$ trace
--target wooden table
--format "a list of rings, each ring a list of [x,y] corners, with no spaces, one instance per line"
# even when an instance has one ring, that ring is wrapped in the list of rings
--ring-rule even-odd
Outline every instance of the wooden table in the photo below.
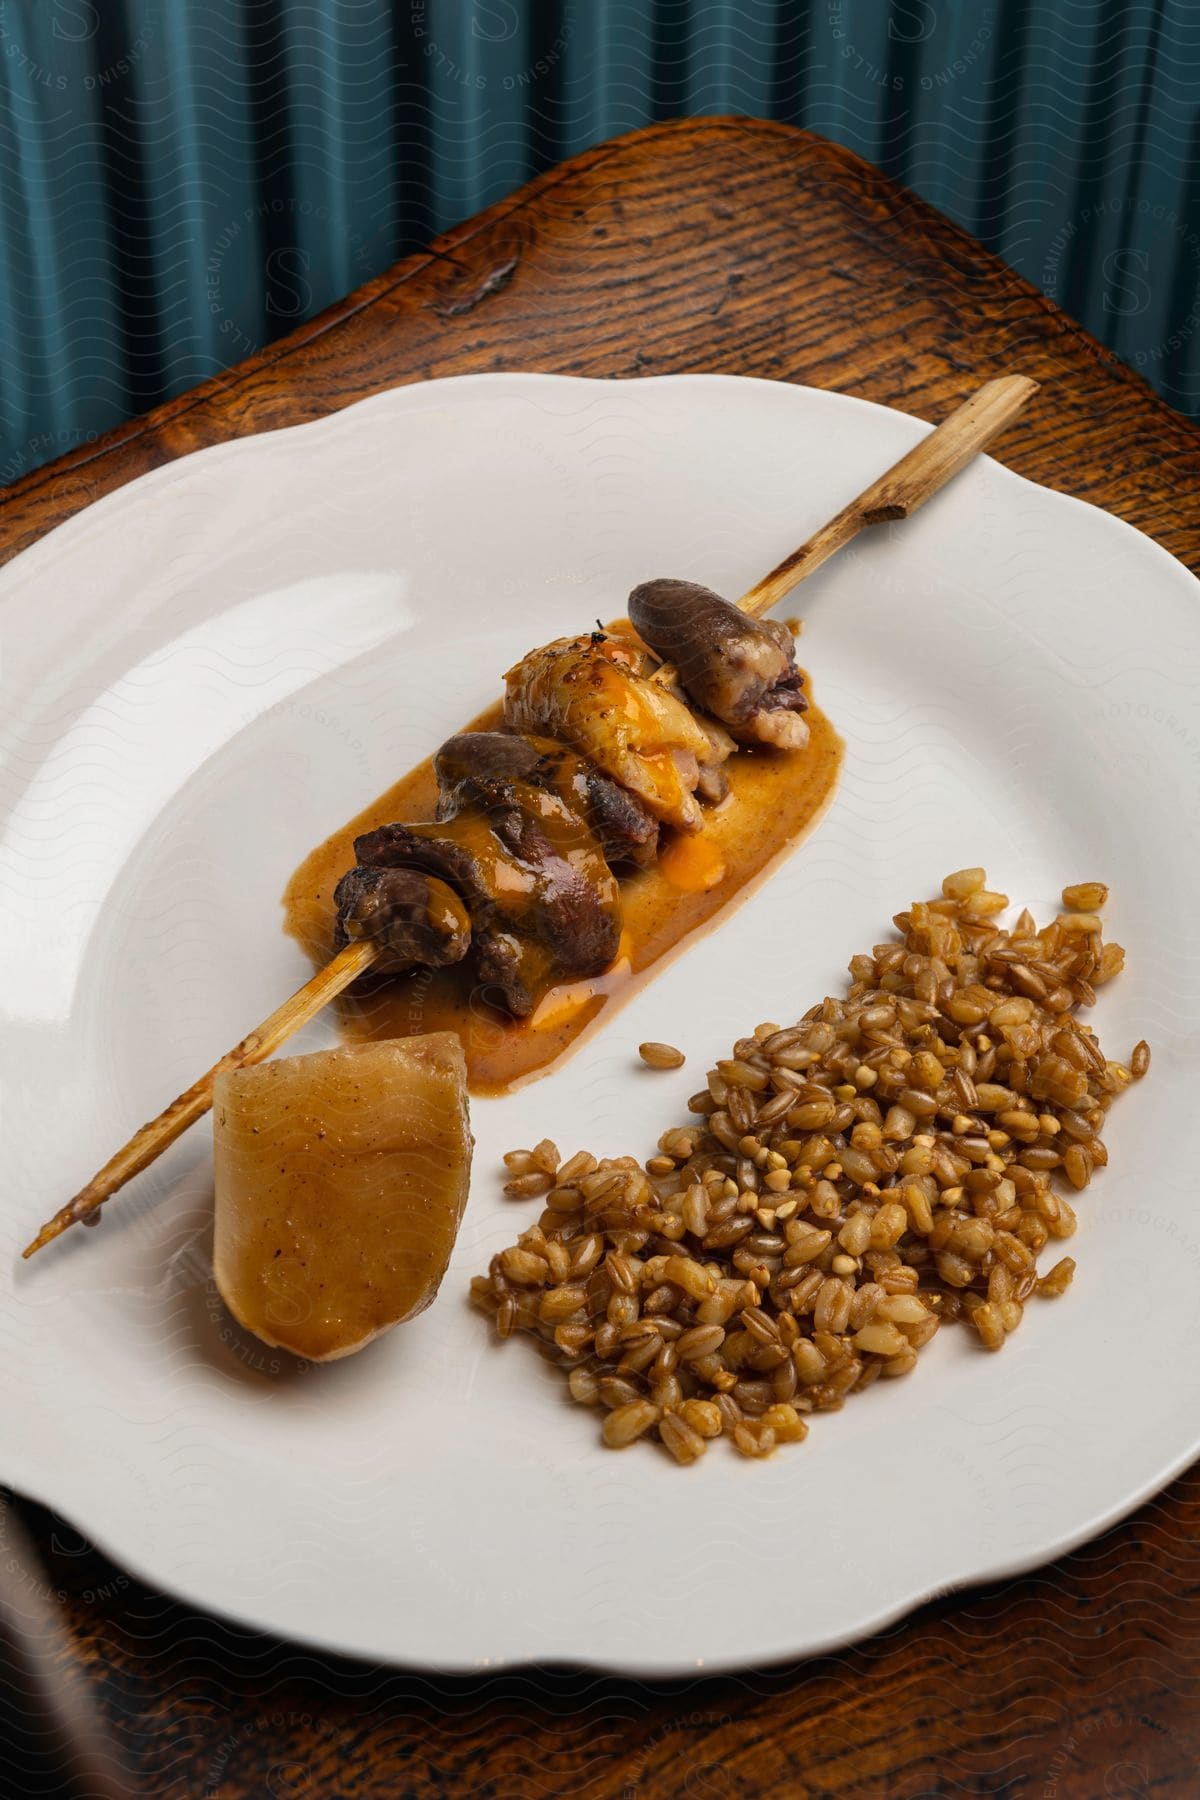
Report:
[[[941,1600],[855,1650],[789,1669],[657,1686],[538,1670],[454,1681],[398,1675],[324,1658],[195,1615],[137,1586],[36,1508],[24,1508],[68,1612],[73,1653],[92,1673],[108,1718],[155,1796],[380,1796],[813,1796],[1027,1795],[1049,1800],[1194,1794],[1200,1735],[1200,1477],[1195,1470],[1105,1538],[1035,1576]],[[535,369],[605,377],[713,370],[833,387],[936,419],[984,376],[1019,369],[1046,383],[1046,393],[999,447],[1001,460],[1051,487],[1085,497],[1131,521],[1200,573],[1200,434],[1048,301],[935,213],[846,152],[789,128],[729,119],[658,126],[586,153],[401,264],[270,350],[0,494],[0,560],[130,478],[204,445],[316,417],[395,383],[482,369]],[[1119,1456],[1120,1421],[1096,1418]]]

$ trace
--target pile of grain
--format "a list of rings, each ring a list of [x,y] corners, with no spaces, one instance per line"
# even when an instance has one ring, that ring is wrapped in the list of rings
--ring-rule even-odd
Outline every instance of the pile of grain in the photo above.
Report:
[[[510,1194],[545,1197],[543,1215],[471,1285],[474,1299],[493,1314],[499,1335],[532,1332],[566,1370],[574,1399],[604,1409],[603,1438],[613,1448],[656,1435],[679,1462],[692,1463],[722,1433],[751,1458],[807,1435],[806,1413],[839,1409],[848,1393],[909,1373],[941,1323],[964,1321],[988,1350],[1000,1349],[1032,1295],[1060,1296],[1075,1270],[1068,1256],[1038,1275],[1039,1253],[1075,1232],[1076,1212],[1055,1178],[1080,1191],[1108,1158],[1099,1131],[1111,1100],[1149,1065],[1144,1042],[1125,1064],[1106,1061],[1091,1029],[1074,1016],[1124,964],[1122,948],[1103,942],[1099,911],[1107,892],[1098,882],[1063,890],[1064,911],[1040,932],[1027,911],[1006,931],[996,921],[1009,903],[973,868],[946,877],[942,897],[896,916],[899,939],[851,959],[848,997],[820,1002],[793,1028],[764,1023],[736,1044],[689,1103],[695,1121],[665,1131],[648,1162],[578,1153],[561,1165],[553,1142],[509,1154]]]

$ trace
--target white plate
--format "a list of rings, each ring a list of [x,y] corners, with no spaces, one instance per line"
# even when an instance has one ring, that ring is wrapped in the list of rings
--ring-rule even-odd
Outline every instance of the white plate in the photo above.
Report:
[[[308,974],[279,925],[282,885],[305,852],[496,694],[500,671],[531,645],[618,611],[635,580],[672,572],[736,595],[923,433],[913,418],[826,392],[702,375],[622,384],[502,374],[403,387],[320,423],[211,449],[133,483],[50,535],[0,575],[8,747],[0,853],[3,1122],[0,1475],[66,1514],[145,1580],[265,1629],[385,1661],[460,1669],[553,1658],[651,1674],[759,1663],[825,1649],[885,1623],[936,1590],[1029,1567],[1100,1529],[1183,1467],[1200,1444],[1200,1363],[1191,1351],[1200,1243],[1188,1131],[1197,1074],[1200,592],[1184,568],[1129,527],[981,460],[912,522],[874,532],[806,584],[803,659],[848,747],[840,791],[818,831],[746,905],[693,945],[553,1075],[504,1101],[476,1103],[477,1169],[467,1220],[437,1305],[356,1359],[298,1374],[231,1328],[211,1285],[209,1135],[201,1126],[110,1207],[98,1233],[75,1232],[27,1266],[18,1247],[125,1136]],[[1097,1008],[1102,1038],[1121,1054],[1144,1032],[1154,1045],[1153,1075],[1113,1110],[1110,1164],[1084,1199],[1071,1295],[1037,1306],[1000,1357],[943,1332],[909,1383],[877,1386],[762,1466],[719,1446],[688,1472],[646,1446],[615,1456],[527,1343],[497,1344],[464,1299],[468,1280],[532,1213],[500,1197],[500,1151],[549,1132],[563,1147],[646,1154],[724,1045],[763,1017],[790,1019],[839,983],[849,954],[883,937],[892,912],[971,862],[1016,898],[1049,910],[1064,881],[1104,876],[1130,966]],[[634,1065],[631,1048],[648,1036],[684,1044],[688,1068],[654,1076]]]

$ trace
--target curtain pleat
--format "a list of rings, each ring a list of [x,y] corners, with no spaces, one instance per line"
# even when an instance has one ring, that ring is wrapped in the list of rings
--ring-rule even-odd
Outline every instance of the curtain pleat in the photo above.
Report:
[[[843,142],[973,231],[1183,410],[1200,417],[1200,7],[1190,0],[504,0],[46,0],[4,0],[0,7],[0,481],[5,482],[119,421],[228,367],[448,227],[585,146],[655,119],[717,112],[786,119]]]

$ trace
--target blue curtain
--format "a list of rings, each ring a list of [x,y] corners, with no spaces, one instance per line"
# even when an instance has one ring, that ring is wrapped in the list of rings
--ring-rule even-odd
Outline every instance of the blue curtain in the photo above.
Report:
[[[0,0],[0,483],[240,359],[425,241],[567,155],[651,120],[718,111],[791,120],[845,144],[943,209],[1064,306],[1181,410],[1200,417],[1200,5],[1192,0],[420,0]]]

